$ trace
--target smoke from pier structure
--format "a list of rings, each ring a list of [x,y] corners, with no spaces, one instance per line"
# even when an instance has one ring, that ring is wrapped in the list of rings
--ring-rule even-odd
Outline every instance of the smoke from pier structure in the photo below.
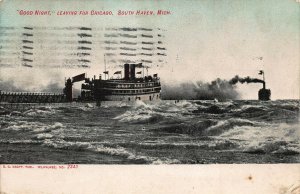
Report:
[[[250,78],[249,76],[244,78],[242,78],[237,75],[228,82],[232,85],[239,83],[238,82],[243,84],[244,83],[263,83],[263,84],[266,82],[260,79],[254,78]]]

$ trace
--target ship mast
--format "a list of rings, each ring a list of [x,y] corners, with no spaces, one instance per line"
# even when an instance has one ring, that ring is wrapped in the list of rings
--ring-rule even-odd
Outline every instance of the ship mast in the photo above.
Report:
[[[104,53],[104,70],[105,74],[104,72],[105,78],[106,81],[106,72],[107,74],[106,67],[106,55]],[[109,78],[109,75],[108,76]]]
[[[143,68],[143,73],[142,71],[143,75],[142,73],[143,76],[142,76],[144,79],[144,65],[142,66]]]

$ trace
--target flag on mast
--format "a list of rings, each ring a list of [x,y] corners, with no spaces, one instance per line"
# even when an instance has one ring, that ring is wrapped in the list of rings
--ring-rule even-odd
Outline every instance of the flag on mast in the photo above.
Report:
[[[102,73],[107,74],[108,74],[108,71],[105,71]]]
[[[144,67],[143,66],[142,63],[137,63],[139,64],[135,64],[135,67],[140,68]]]
[[[262,70],[260,70],[258,74],[260,75],[264,74],[264,71]]]

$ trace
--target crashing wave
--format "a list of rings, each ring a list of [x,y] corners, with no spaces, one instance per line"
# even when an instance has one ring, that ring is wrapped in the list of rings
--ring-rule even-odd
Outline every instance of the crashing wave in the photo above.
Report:
[[[176,103],[166,102],[162,102],[155,104],[147,104],[141,101],[137,101],[131,109],[120,115],[115,117],[114,119],[120,120],[121,122],[144,123],[155,123],[167,121],[170,121],[170,123],[189,117],[189,113],[194,110],[197,109],[197,104],[182,100],[175,104]]]

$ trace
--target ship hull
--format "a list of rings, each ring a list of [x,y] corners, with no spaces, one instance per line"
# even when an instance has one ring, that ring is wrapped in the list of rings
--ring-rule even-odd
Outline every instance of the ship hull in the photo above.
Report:
[[[155,101],[160,100],[160,92],[155,92],[153,93],[144,94],[130,95],[107,95],[103,96],[103,100],[106,101],[135,101],[139,100],[144,101]]]

